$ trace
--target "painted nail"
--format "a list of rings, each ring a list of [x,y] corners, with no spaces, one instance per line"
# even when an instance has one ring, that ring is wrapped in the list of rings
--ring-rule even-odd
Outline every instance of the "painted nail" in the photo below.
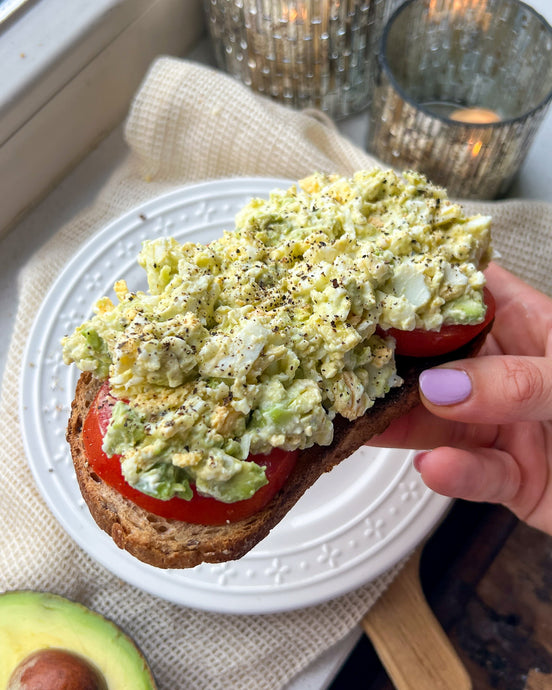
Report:
[[[421,390],[424,396],[432,403],[438,405],[449,405],[461,402],[467,399],[472,390],[471,379],[464,370],[445,368],[434,368],[422,372],[419,381]]]

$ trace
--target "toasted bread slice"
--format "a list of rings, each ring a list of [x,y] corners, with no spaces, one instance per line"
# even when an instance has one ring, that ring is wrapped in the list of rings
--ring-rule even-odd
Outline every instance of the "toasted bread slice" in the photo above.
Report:
[[[401,416],[418,404],[418,376],[421,371],[444,361],[473,356],[478,352],[491,325],[465,347],[440,358],[416,359],[398,358],[397,368],[404,381],[403,386],[391,390],[385,398],[381,399],[362,417],[351,423],[341,417],[334,421],[334,442],[328,447],[315,446],[301,452],[294,468],[285,485],[266,507],[252,517],[221,526],[204,526],[159,517],[138,506],[107,484],[89,467],[83,443],[82,432],[84,420],[100,386],[101,382],[88,373],[81,374],[76,388],[67,433],[80,490],[92,516],[100,528],[109,534],[117,545],[142,561],[161,568],[189,568],[204,562],[216,563],[240,558],[264,538],[278,524],[310,486],[323,474],[348,457],[372,437],[382,432],[395,419]]]
[[[119,547],[125,549],[140,560],[161,568],[183,568],[192,567],[202,562],[223,562],[241,557],[268,534],[319,476],[353,453],[359,445],[384,429],[394,417],[409,410],[418,401],[417,386],[405,384],[401,389],[402,395],[393,395],[394,401],[388,405],[379,405],[355,423],[338,424],[335,442],[329,447],[316,446],[301,452],[295,466],[284,487],[262,511],[246,519],[221,526],[197,525],[159,517],[136,505],[100,479],[88,465],[81,433],[85,417],[102,383],[87,373],[82,373],[78,382],[67,435],[81,492],[96,523],[110,535]]]

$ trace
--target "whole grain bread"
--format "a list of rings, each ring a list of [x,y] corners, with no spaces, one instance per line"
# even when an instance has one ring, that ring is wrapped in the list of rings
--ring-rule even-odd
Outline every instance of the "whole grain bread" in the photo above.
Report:
[[[263,510],[249,518],[221,526],[204,526],[159,517],[136,505],[107,484],[89,467],[82,438],[83,422],[101,383],[89,373],[82,373],[78,381],[67,431],[67,436],[81,493],[96,523],[113,538],[114,542],[140,560],[160,568],[189,568],[204,562],[216,563],[240,558],[264,538],[278,524],[310,486],[323,474],[348,457],[373,436],[383,432],[388,425],[419,403],[418,376],[421,371],[444,361],[473,356],[478,352],[491,325],[468,345],[442,358],[414,359],[398,358],[397,369],[405,383],[399,388],[394,388],[362,417],[351,423],[340,417],[334,421],[334,442],[328,447],[315,446],[300,452],[297,462],[285,485]]]

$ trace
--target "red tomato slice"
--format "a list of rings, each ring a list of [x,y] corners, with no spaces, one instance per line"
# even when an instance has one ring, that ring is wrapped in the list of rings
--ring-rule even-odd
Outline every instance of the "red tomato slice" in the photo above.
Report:
[[[104,382],[91,406],[83,425],[83,437],[87,458],[90,466],[101,479],[138,505],[152,513],[164,517],[196,524],[219,525],[247,518],[261,510],[282,487],[294,466],[298,455],[297,451],[292,452],[275,449],[268,455],[252,455],[247,459],[264,466],[268,483],[257,491],[251,498],[233,503],[224,503],[213,498],[199,495],[192,486],[194,497],[189,501],[176,497],[166,501],[154,498],[135,489],[126,482],[122,474],[119,456],[108,457],[102,449],[103,438],[110,420],[112,408],[117,400],[110,394],[108,384]]]
[[[484,298],[487,308],[485,318],[482,323],[474,325],[445,325],[438,331],[433,331],[418,329],[407,331],[391,328],[381,333],[392,336],[396,339],[396,354],[415,357],[426,357],[442,355],[451,352],[472,340],[478,334],[493,320],[495,312],[495,301],[490,291],[484,287]]]

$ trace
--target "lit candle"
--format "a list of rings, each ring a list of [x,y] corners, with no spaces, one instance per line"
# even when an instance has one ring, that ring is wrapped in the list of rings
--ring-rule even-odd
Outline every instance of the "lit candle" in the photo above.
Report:
[[[453,111],[449,116],[450,119],[461,122],[476,124],[488,124],[500,122],[501,118],[495,111],[487,108],[482,108],[474,107],[472,108],[463,108]]]
[[[546,89],[540,84],[541,76],[544,84],[546,71],[542,56],[549,54],[552,32],[537,14],[529,11],[521,0],[409,0],[396,9],[387,23],[378,58],[378,68],[369,111],[367,150],[383,162],[401,170],[413,169],[424,173],[430,180],[447,188],[451,197],[488,199],[504,196],[520,166],[542,118]],[[526,74],[536,75],[535,79],[527,79]]]

